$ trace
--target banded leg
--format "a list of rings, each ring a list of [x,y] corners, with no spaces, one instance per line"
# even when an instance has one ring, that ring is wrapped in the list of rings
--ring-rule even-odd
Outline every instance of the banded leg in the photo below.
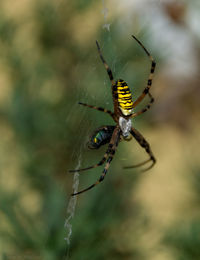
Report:
[[[91,108],[95,109],[99,111],[107,113],[112,117],[114,116],[114,113],[112,111],[105,109],[101,107],[98,107],[90,105],[80,102],[78,104]]]
[[[147,85],[140,96],[137,99],[133,104],[133,108],[137,106],[143,99],[146,95],[148,92],[149,94],[149,90],[152,84],[153,76],[155,70],[156,64],[156,63],[151,55],[140,41],[133,35],[132,36],[144,50],[145,52],[148,56],[151,62],[151,68],[147,83]]]
[[[91,189],[97,185],[104,180],[105,176],[107,172],[111,162],[114,156],[116,149],[117,148],[120,137],[120,129],[117,127],[116,127],[113,133],[110,144],[108,145],[112,145],[112,147],[108,158],[102,174],[98,180],[93,184],[87,188],[76,193],[71,194],[72,196],[80,194],[87,191]]]
[[[112,72],[110,68],[106,62],[101,52],[101,51],[98,41],[96,41],[96,45],[97,45],[98,52],[102,61],[107,72],[109,77],[113,87],[114,83],[115,84]]]
[[[154,99],[150,93],[150,91],[148,94],[150,98],[150,102],[148,103],[146,107],[139,111],[132,114],[131,117],[132,118],[133,118],[149,110],[150,109],[152,104],[153,104],[154,100]]]
[[[108,148],[102,159],[99,161],[100,162],[96,164],[88,167],[76,170],[69,170],[69,172],[79,172],[95,168],[104,164],[104,163],[108,157],[108,156],[112,150],[113,145],[111,144],[109,144]]]
[[[123,167],[127,169],[138,167],[143,165],[149,162],[150,161],[152,161],[152,164],[147,168],[141,171],[146,171],[152,168],[153,166],[156,162],[156,160],[151,150],[150,146],[143,136],[135,129],[133,127],[130,132],[132,135],[136,140],[146,151],[149,155],[150,157],[149,159],[141,163],[140,163],[136,165]]]

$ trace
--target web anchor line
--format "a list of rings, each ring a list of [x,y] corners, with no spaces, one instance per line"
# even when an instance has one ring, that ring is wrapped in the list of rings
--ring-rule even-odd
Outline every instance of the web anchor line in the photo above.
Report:
[[[102,1],[103,6],[102,13],[104,16],[104,22],[105,22],[102,27],[104,28],[102,29],[108,29],[106,30],[110,31],[110,25],[111,24],[107,23],[108,11],[109,11],[107,7],[106,9],[105,2],[105,0],[102,0]]]
[[[72,233],[72,226],[71,221],[73,218],[74,217],[77,200],[77,196],[71,196],[67,207],[67,216],[65,220],[64,226],[67,232],[67,236],[64,238],[67,242],[68,245],[70,245],[70,240]],[[79,181],[79,173],[77,172],[75,172],[74,175],[72,189],[73,187],[73,192],[77,192],[78,191]],[[76,169],[79,169],[81,164],[81,153],[79,156],[78,163]]]

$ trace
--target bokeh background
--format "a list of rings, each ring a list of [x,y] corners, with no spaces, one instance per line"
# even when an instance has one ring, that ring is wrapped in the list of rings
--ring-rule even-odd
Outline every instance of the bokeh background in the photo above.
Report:
[[[182,1],[134,0],[113,1],[70,0],[1,0],[0,5],[0,257],[5,260],[20,259],[34,260],[75,259],[181,260],[200,259],[200,162],[199,157],[200,135],[200,5],[199,0]],[[69,230],[63,226],[68,215],[67,210],[73,183],[73,176],[67,171],[78,166],[85,167],[99,161],[105,151],[106,146],[96,151],[88,151],[86,144],[91,132],[101,125],[112,124],[112,120],[106,114],[77,105],[79,101],[112,109],[112,101],[109,80],[96,50],[95,39],[99,41],[105,58],[112,68],[115,78],[122,78],[128,82],[135,99],[145,87],[150,69],[150,62],[141,47],[131,38],[132,34],[139,37],[158,63],[151,92],[155,98],[155,102],[151,110],[134,120],[134,125],[148,140],[157,159],[157,165],[149,172],[141,173],[139,169],[123,170],[121,166],[139,163],[148,157],[144,150],[134,141],[121,143],[104,182],[92,190],[78,197],[74,217],[70,222],[72,226],[72,234],[69,247],[64,238],[68,235]],[[102,167],[81,174],[79,189],[89,186],[101,175]],[[142,107],[149,101],[147,97],[138,109]]]

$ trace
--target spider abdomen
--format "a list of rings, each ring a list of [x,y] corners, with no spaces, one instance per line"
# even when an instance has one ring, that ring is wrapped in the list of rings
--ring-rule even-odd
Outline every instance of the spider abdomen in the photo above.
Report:
[[[115,90],[117,95],[117,99],[118,101],[119,107],[123,115],[127,116],[131,114],[132,114],[133,103],[132,99],[132,95],[129,88],[127,84],[124,80],[120,79],[116,81]]]

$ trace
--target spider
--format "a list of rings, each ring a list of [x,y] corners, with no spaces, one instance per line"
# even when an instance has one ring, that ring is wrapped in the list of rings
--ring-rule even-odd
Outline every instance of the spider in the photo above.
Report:
[[[120,79],[114,81],[113,75],[111,70],[104,58],[101,51],[98,41],[96,43],[98,51],[101,61],[102,61],[111,82],[112,97],[113,97],[114,112],[103,108],[94,106],[79,102],[79,104],[84,106],[98,110],[108,114],[112,117],[116,124],[117,125],[111,126],[103,126],[95,130],[90,139],[88,145],[89,149],[97,149],[101,146],[108,143],[108,147],[102,159],[96,164],[86,168],[75,170],[70,170],[70,172],[78,172],[88,170],[105,164],[102,174],[98,180],[93,184],[87,188],[75,193],[71,194],[73,196],[87,191],[91,189],[104,180],[106,174],[115,154],[119,141],[127,141],[134,137],[138,143],[142,146],[149,155],[149,159],[146,160],[136,165],[123,167],[127,169],[141,166],[151,161],[151,165],[147,168],[142,171],[146,171],[153,167],[156,162],[156,160],[152,152],[149,144],[141,134],[132,125],[131,119],[149,110],[154,100],[152,96],[149,91],[152,84],[153,75],[156,67],[156,63],[151,55],[140,41],[133,35],[132,36],[140,46],[141,46],[149,58],[151,62],[151,66],[150,73],[148,79],[147,84],[141,95],[133,102],[131,93],[129,88],[127,84],[124,80]],[[147,106],[138,112],[134,112],[133,110],[144,98],[148,94],[150,100]]]

